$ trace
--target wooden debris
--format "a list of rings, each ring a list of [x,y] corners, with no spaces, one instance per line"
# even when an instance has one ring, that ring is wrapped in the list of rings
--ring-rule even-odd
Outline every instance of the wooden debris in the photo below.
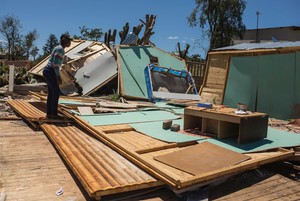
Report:
[[[90,115],[94,114],[93,109],[90,107],[77,107],[77,108],[81,115]]]
[[[180,130],[180,125],[178,124],[173,124],[170,128],[170,130],[176,132]]]
[[[162,128],[165,129],[170,129],[172,125],[172,120],[166,120],[168,121],[164,121],[163,124]]]

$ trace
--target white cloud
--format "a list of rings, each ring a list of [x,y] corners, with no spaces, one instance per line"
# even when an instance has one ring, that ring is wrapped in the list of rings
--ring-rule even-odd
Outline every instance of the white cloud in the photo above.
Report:
[[[0,39],[0,43],[7,43],[7,41],[5,40]]]
[[[168,39],[173,40],[180,38],[177,36],[169,36]]]

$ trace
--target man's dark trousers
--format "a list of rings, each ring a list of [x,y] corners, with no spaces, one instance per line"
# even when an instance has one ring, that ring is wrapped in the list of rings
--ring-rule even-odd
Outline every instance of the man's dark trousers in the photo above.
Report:
[[[47,105],[47,116],[57,116],[58,114],[57,112],[58,102],[60,94],[60,90],[57,80],[54,68],[48,66],[44,68],[43,73],[44,77],[45,77],[48,88]]]

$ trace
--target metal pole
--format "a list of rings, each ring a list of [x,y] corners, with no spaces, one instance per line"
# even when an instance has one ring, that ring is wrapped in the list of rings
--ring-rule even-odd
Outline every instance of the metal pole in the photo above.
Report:
[[[258,43],[258,25],[260,12],[258,11],[256,11],[257,19],[256,33],[256,43]]]

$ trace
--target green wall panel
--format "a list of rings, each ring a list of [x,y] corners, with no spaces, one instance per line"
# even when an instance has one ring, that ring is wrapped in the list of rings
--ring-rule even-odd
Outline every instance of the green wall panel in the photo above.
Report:
[[[295,74],[295,96],[294,107],[293,118],[300,118],[300,52],[298,52],[300,51],[296,52],[296,65]]]
[[[81,115],[80,117],[94,126],[107,125],[127,124],[134,123],[148,122],[159,121],[172,120],[179,119],[180,117],[170,112],[164,111],[154,110],[156,111],[137,111],[121,113],[103,114],[85,115]]]
[[[144,73],[144,68],[150,63],[149,56],[153,56],[158,57],[159,65],[164,67],[171,68],[178,70],[181,70],[185,68],[185,65],[183,61],[157,48],[148,46],[132,46],[130,47],[119,47],[119,52],[122,76],[122,84],[124,88],[123,95],[131,97],[144,98],[148,99],[147,95],[147,91],[145,78]]]
[[[257,81],[258,61],[258,57],[232,57],[231,59],[228,77],[225,92],[223,104],[231,107],[236,108],[238,102],[248,104],[248,110],[255,110],[256,95],[257,87]]]
[[[282,119],[286,119],[291,118],[292,112],[293,111],[295,76],[295,53],[291,53],[287,54],[279,54],[259,56],[258,94],[257,111],[268,113],[272,117]]]
[[[162,128],[163,122],[164,121],[156,121],[154,122],[140,123],[132,124],[128,124],[132,127],[137,131],[154,138],[157,139],[167,142],[184,142],[200,140],[206,139],[205,137],[188,135],[177,132],[172,131],[169,129],[166,130]],[[183,129],[183,119],[177,119],[179,120],[174,120],[173,119],[172,124],[176,124],[180,125],[180,128]]]
[[[237,138],[216,139],[212,138],[207,140],[208,141],[215,144],[228,149],[241,153],[253,152],[264,151],[270,149],[278,148],[283,147],[295,147],[300,145],[300,135],[292,132],[289,132],[270,127],[268,127],[268,130],[267,137],[263,139],[247,143],[239,144],[237,142]],[[203,140],[199,141],[203,143]]]

